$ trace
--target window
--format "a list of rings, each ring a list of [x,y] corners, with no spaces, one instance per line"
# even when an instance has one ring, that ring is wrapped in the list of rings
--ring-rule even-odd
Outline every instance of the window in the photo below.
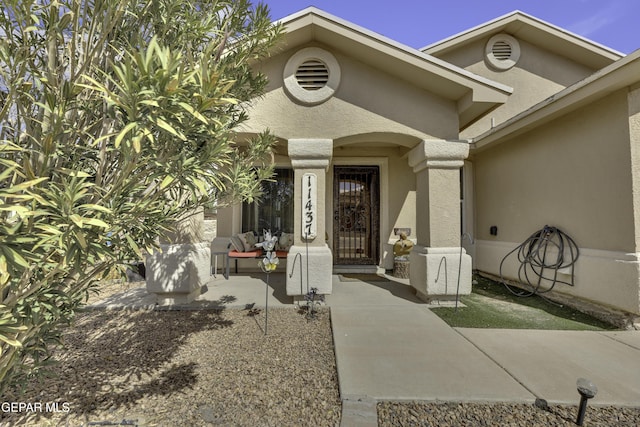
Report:
[[[243,203],[242,212],[242,232],[254,231],[261,235],[264,229],[269,230],[273,233],[278,233],[282,232],[293,233],[294,225],[294,173],[293,169],[276,168],[273,181],[267,181],[263,183],[263,195],[259,202],[251,203]]]

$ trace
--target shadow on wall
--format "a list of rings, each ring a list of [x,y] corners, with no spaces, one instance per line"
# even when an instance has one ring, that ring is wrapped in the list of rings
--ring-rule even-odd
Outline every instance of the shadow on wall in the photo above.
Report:
[[[208,242],[203,243],[170,245],[161,245],[162,253],[156,252],[146,258],[146,283],[148,292],[158,294],[159,303],[163,303],[162,298],[176,299],[171,303],[186,303],[204,292],[202,288],[209,281],[211,269],[211,251]]]

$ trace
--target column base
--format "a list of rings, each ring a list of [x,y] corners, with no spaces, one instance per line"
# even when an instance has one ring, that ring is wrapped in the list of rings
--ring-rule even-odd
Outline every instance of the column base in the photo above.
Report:
[[[156,295],[156,302],[160,305],[186,304],[192,301],[201,294],[202,288],[208,281],[210,276],[210,264],[211,252],[208,241],[203,243],[187,244],[161,245],[162,252],[157,252],[146,257],[146,287],[148,292]]]
[[[417,292],[418,297],[425,300],[456,298],[456,295],[469,295],[471,291],[471,267],[472,259],[464,250],[458,247],[446,248],[430,248],[416,245],[410,255],[410,284]]]
[[[311,288],[318,288],[318,294],[332,294],[332,270],[333,258],[331,250],[326,245],[322,246],[308,246],[308,263],[307,260],[307,247],[303,245],[295,245],[290,248],[287,258],[286,292],[288,296],[306,295]]]

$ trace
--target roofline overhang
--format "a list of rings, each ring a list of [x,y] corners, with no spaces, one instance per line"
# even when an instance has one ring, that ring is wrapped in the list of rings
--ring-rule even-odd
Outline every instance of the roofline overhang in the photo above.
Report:
[[[623,88],[633,86],[640,83],[640,49],[639,49],[577,83],[540,102],[532,107],[471,140],[473,152],[479,152],[511,139],[591,103]]]
[[[539,34],[547,34],[555,39],[555,43],[548,43],[545,48],[558,52],[567,57],[596,69],[602,68],[626,55],[620,52],[545,21],[521,11],[514,11],[482,24],[421,48],[420,51],[436,56],[442,55],[461,46],[482,38],[504,31],[518,37],[524,26],[539,30]],[[525,34],[520,37],[528,41],[529,37]]]
[[[461,127],[465,126],[506,101],[514,89],[508,86],[475,74],[428,54],[405,45],[313,7],[309,7],[277,21],[285,27],[284,40],[278,48],[285,49],[314,41],[334,46],[341,51],[362,62],[367,63],[423,89],[456,102]]]

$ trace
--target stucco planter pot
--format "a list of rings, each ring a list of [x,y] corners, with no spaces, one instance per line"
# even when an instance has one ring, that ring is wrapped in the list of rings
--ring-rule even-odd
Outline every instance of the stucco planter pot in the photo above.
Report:
[[[210,277],[210,265],[211,253],[209,243],[161,245],[161,252],[156,252],[152,255],[148,255],[146,259],[146,283],[147,291],[156,295],[158,305],[186,304],[192,301],[201,294],[202,288],[208,281]]]

